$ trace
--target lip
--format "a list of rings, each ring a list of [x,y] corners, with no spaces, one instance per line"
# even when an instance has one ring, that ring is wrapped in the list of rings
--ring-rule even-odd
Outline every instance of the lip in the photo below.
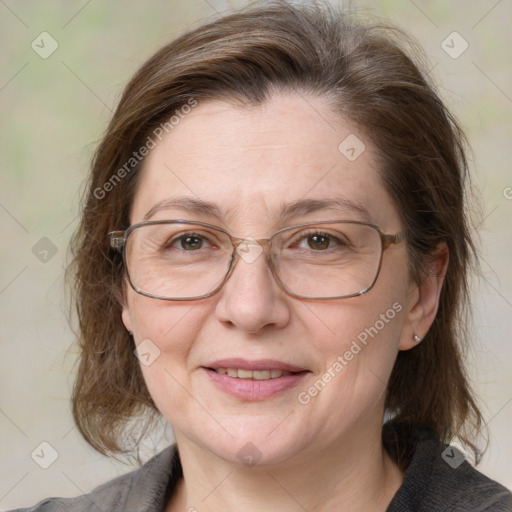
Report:
[[[202,367],[207,368],[232,368],[248,370],[269,370],[273,369],[278,370],[294,372],[299,372],[308,371],[304,368],[300,367],[272,359],[263,359],[251,361],[241,358],[228,358],[217,360]]]
[[[202,368],[212,383],[223,392],[240,399],[248,401],[259,401],[267,399],[292,388],[298,385],[306,375],[311,372],[300,367],[279,361],[267,359],[252,361],[236,358],[218,360]],[[266,370],[273,369],[294,372],[294,374],[266,380],[246,379],[231,377],[226,374],[219,374],[212,368],[233,368],[249,370]]]

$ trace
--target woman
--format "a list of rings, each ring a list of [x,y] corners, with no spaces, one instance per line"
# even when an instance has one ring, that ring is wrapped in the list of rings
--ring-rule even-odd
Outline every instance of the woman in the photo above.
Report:
[[[483,421],[466,379],[461,358],[468,272],[474,251],[463,198],[467,179],[463,134],[423,74],[402,48],[403,36],[388,28],[364,25],[328,7],[297,8],[282,2],[254,7],[200,27],[162,48],[136,74],[126,89],[95,157],[80,227],[74,242],[76,285],[82,356],[73,398],[75,421],[88,443],[106,456],[126,451],[133,417],[147,423],[160,413],[173,427],[176,443],[137,470],[78,498],[47,500],[29,510],[204,511],[230,510],[499,511],[512,510],[511,493],[475,470],[458,450],[445,444],[456,436],[479,458],[476,443]]]

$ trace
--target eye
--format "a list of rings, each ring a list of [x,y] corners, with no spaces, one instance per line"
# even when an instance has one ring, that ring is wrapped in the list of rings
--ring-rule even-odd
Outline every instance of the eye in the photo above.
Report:
[[[191,251],[195,251],[203,248],[209,244],[208,238],[196,233],[184,233],[179,236],[175,237],[167,242],[166,248],[171,248],[180,250]]]
[[[312,249],[319,250],[329,248],[331,240],[331,237],[320,233],[316,234],[310,235],[306,238],[308,246]]]
[[[296,245],[300,248],[305,248],[317,251],[322,251],[336,247],[346,246],[347,244],[343,236],[337,237],[327,233],[321,232],[309,232],[311,233],[301,234],[297,239]]]

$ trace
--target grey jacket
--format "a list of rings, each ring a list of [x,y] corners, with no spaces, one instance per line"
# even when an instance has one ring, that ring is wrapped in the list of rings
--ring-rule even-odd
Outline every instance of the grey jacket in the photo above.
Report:
[[[486,477],[460,458],[460,453],[441,443],[426,429],[413,429],[390,423],[383,428],[383,441],[390,454],[402,465],[407,467],[402,485],[389,505],[387,512],[512,512],[512,495],[506,488]],[[176,484],[183,475],[176,445],[171,445],[138,469],[109,481],[87,494],[73,498],[52,498],[44,500],[32,508],[20,509],[11,512],[163,512]]]

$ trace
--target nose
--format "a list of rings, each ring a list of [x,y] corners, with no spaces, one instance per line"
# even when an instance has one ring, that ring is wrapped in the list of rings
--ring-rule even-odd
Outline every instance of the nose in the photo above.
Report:
[[[252,261],[239,257],[231,274],[220,292],[220,296],[216,306],[216,316],[221,322],[234,326],[249,333],[256,333],[265,328],[282,328],[289,322],[290,314],[288,303],[289,298],[276,281],[268,265],[264,252]]]

